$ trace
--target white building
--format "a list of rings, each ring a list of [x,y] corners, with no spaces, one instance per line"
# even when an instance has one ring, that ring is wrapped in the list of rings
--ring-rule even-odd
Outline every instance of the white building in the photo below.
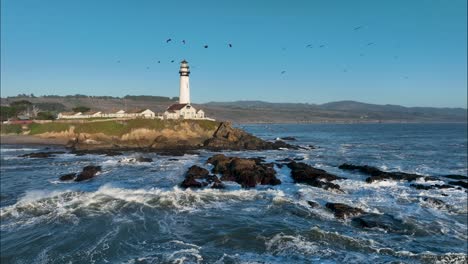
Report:
[[[205,119],[204,112],[203,110],[199,110],[197,111],[194,107],[189,104],[173,104],[163,113],[164,119]]]
[[[182,60],[179,72],[180,76],[180,88],[179,103],[169,106],[163,114],[164,119],[199,119],[214,120],[205,117],[205,114],[203,110],[197,110],[191,105],[190,98],[190,90],[189,79],[190,71],[187,60]]]
[[[127,117],[146,118],[155,118],[156,115],[155,112],[154,112],[149,109],[142,109],[140,110],[136,110],[130,111],[124,115]]]
[[[83,118],[83,116],[81,112],[62,112],[58,114],[57,118],[60,119],[78,119]]]
[[[109,112],[107,113],[103,113],[99,111],[95,112],[87,112],[83,113],[79,112],[75,113],[76,112],[64,112],[58,114],[58,119],[77,119],[100,118],[144,118],[153,119],[155,118],[162,119],[162,116],[157,116],[154,112],[149,109],[142,109],[140,110],[135,110],[127,112],[123,110]]]

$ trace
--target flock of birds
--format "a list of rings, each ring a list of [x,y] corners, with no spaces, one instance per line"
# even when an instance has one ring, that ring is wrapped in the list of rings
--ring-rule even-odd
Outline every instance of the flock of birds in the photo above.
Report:
[[[353,28],[353,31],[357,31],[361,30],[364,26],[358,26]],[[172,43],[170,42],[175,42],[172,38],[168,38],[165,42],[167,44]],[[327,44],[321,44],[315,47],[321,48],[325,48]],[[308,44],[304,47],[307,48],[312,48],[315,46],[312,44]],[[376,44],[373,42],[369,42],[365,45],[368,46],[372,46]],[[233,48],[233,47],[232,43],[228,43],[226,44],[228,48]],[[210,48],[208,44],[204,44],[202,47],[206,49]],[[181,41],[182,45],[186,45],[187,41],[184,39],[182,40]],[[280,73],[280,74],[284,74],[288,71],[284,70],[283,69]],[[359,56],[362,57],[366,54],[360,52]],[[176,61],[174,60],[170,60],[170,63],[174,63]],[[348,70],[343,68],[343,72],[348,72]],[[157,63],[160,64],[162,60],[157,60]],[[398,59],[398,56],[394,56],[394,59]],[[150,68],[148,65],[146,68],[148,71]],[[117,62],[118,64],[122,61],[118,60]],[[287,48],[282,48],[283,51],[287,50],[285,49]],[[408,79],[407,75],[403,78]],[[193,65],[192,68],[196,68]]]

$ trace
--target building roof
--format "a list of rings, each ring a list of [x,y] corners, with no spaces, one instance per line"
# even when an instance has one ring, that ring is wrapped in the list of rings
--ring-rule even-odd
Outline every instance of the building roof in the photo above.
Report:
[[[138,109],[134,110],[128,111],[128,113],[141,113],[147,110],[148,110],[152,111],[149,109]]]
[[[180,110],[189,104],[173,104],[167,108],[167,111],[172,112],[179,110]]]
[[[85,112],[84,115],[93,115],[99,113],[101,113],[101,111],[87,111],[89,112]]]
[[[59,114],[66,116],[80,115],[83,113],[79,112],[62,112]]]

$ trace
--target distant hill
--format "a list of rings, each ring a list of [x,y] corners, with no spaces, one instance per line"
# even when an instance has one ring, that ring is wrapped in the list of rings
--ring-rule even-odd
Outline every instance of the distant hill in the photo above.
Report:
[[[238,123],[269,122],[273,123],[324,122],[467,122],[467,109],[460,108],[407,107],[396,105],[381,105],[364,103],[353,101],[341,101],[322,104],[288,103],[273,103],[261,101],[236,101],[234,102],[211,102],[203,104],[193,104],[205,111],[207,116],[220,120],[228,120]],[[27,100],[35,104],[40,108],[46,110],[65,111],[77,106],[87,106],[94,110],[105,111],[119,109],[130,110],[135,109],[148,108],[156,112],[162,112],[170,105],[177,102],[177,97],[172,98],[157,96],[133,96],[129,95],[122,98],[106,96],[93,96],[78,95],[74,96],[52,96],[38,97],[20,96],[4,98],[0,98],[1,105],[6,105],[19,100]]]

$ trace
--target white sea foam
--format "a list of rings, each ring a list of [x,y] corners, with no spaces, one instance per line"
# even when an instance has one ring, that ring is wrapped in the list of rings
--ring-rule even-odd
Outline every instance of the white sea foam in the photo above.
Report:
[[[238,203],[246,201],[253,201],[259,199],[269,199],[272,201],[279,201],[283,199],[284,193],[280,190],[259,190],[253,189],[247,190],[241,189],[228,191],[211,189],[193,190],[189,189],[185,190],[175,187],[171,189],[160,189],[156,188],[148,189],[126,189],[114,187],[110,185],[104,185],[94,192],[58,191],[29,191],[15,204],[0,209],[0,218],[3,220],[15,219],[16,221],[5,223],[6,225],[33,224],[39,221],[56,218],[75,218],[75,214],[78,209],[89,214],[98,214],[115,213],[121,208],[133,204],[137,204],[152,208],[165,208],[182,212],[194,212],[209,208],[215,208],[220,209],[225,208],[224,203]],[[2,220],[2,227],[6,227],[4,224]]]

